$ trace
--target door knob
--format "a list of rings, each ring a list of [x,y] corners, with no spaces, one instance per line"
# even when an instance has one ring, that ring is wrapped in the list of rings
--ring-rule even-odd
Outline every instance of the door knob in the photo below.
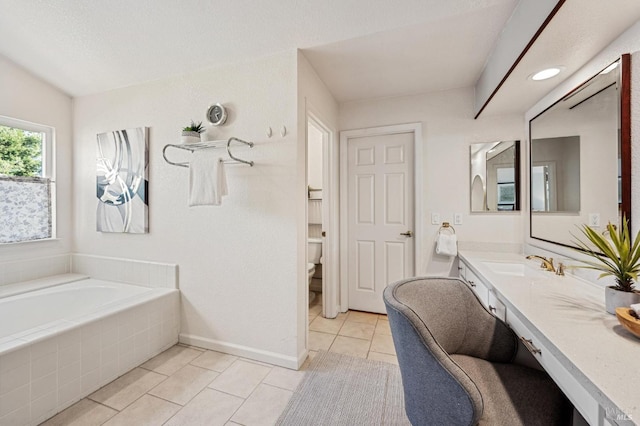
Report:
[[[411,237],[413,236],[413,232],[409,230],[409,231],[402,233],[400,233],[400,235],[407,236],[407,237]]]

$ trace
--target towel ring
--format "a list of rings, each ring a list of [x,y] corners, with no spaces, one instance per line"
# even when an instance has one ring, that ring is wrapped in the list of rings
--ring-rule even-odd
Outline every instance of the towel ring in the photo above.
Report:
[[[440,228],[439,229],[438,233],[440,233],[444,230],[449,230],[454,234],[456,233],[455,228],[448,222],[443,222]]]
[[[603,231],[602,230],[602,235],[606,237],[611,235],[609,231],[608,228]],[[617,225],[613,224],[612,223],[612,227],[614,231],[617,231]]]

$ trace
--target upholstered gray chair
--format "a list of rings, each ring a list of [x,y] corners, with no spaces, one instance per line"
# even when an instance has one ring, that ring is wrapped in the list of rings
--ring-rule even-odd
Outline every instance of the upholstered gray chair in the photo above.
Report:
[[[403,382],[406,415],[414,426],[423,425],[566,425],[571,423],[572,406],[545,372],[513,363],[518,347],[518,338],[507,325],[487,311],[476,296],[464,282],[451,278],[412,278],[392,284],[385,289],[384,298]]]

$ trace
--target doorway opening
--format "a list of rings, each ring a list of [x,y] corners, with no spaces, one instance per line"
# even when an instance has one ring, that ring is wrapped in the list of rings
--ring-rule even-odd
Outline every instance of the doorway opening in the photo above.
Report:
[[[338,151],[333,148],[334,138],[334,132],[313,111],[308,111],[306,135],[307,151],[307,264],[310,305],[321,305],[321,315],[327,318],[334,318],[338,315],[337,283],[338,257],[337,222],[337,201],[333,197],[338,197],[337,178],[335,174],[338,169],[334,156]]]

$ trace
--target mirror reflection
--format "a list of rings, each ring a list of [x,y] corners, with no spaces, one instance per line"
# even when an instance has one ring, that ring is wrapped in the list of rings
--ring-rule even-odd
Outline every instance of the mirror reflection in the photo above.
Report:
[[[621,195],[619,185],[621,177],[619,140],[620,136],[620,60],[616,62],[571,92],[551,107],[530,121],[530,183],[531,237],[565,245],[572,245],[578,226],[585,224],[604,230],[608,222],[619,224]]]
[[[471,184],[471,212],[491,212],[520,210],[519,160],[520,156],[520,141],[501,141],[488,143],[475,143],[470,145]]]
[[[569,136],[555,138],[533,139],[531,143],[532,160],[531,175],[531,211],[536,212],[556,212],[579,213],[580,209],[580,136]]]

